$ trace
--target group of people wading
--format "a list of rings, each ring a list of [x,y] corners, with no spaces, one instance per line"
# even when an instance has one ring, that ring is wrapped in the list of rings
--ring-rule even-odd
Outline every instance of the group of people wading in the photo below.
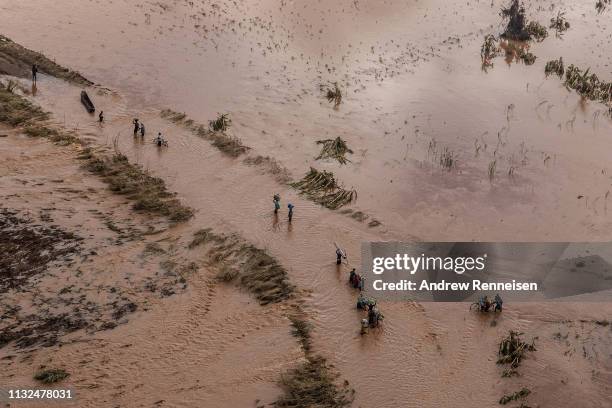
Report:
[[[384,318],[383,314],[377,308],[375,299],[366,297],[362,292],[364,288],[365,280],[359,273],[357,273],[354,267],[349,274],[348,282],[351,287],[360,291],[356,304],[357,309],[364,311],[367,311],[367,318],[363,318],[361,321],[361,335],[366,334],[370,328],[374,328],[378,327]],[[336,246],[336,263],[339,268],[342,265],[342,261],[347,259],[346,253],[340,248]]]

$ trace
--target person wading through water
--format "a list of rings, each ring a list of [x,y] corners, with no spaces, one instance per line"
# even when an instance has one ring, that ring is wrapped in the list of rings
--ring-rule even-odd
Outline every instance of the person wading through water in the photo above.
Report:
[[[347,259],[347,257],[339,247],[337,247],[336,252],[336,263],[337,265],[341,265],[342,261],[342,258]]]
[[[145,134],[145,127],[143,123],[141,123],[140,126],[140,134],[141,138],[144,138]]]
[[[167,143],[160,132],[158,132],[158,136],[154,139],[154,143],[157,144],[158,147],[167,146]]]
[[[35,85],[37,81],[37,79],[38,68],[37,64],[33,64],[32,67],[32,80]]]
[[[291,223],[293,214],[293,208],[294,208],[293,204],[289,203],[288,206],[288,219],[289,223]]]
[[[277,214],[279,209],[280,209],[280,196],[277,192],[277,194],[274,194],[273,198],[274,208],[274,213]]]
[[[100,111],[99,116],[99,123],[103,123],[104,119],[104,112],[102,111]]]
[[[134,127],[134,132],[133,130],[134,136],[135,137],[136,137],[140,127],[139,123],[139,119],[137,118],[136,117],[133,121]]]

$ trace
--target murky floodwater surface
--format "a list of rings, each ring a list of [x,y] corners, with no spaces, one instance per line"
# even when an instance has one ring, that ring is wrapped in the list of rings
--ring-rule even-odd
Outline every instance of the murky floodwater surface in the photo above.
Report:
[[[603,104],[583,101],[554,77],[544,77],[545,61],[562,56],[566,62],[590,68],[603,79],[612,80],[610,14],[597,14],[591,2],[548,1],[528,2],[527,15],[545,24],[561,9],[572,27],[560,38],[551,31],[547,40],[530,45],[538,60],[530,66],[497,57],[489,70],[481,70],[480,49],[484,36],[501,32],[500,1],[250,1],[164,1],[0,0],[0,32],[27,47],[45,53],[112,91],[92,96],[110,122],[99,127],[77,102],[79,89],[44,76],[35,98],[69,128],[76,128],[93,141],[110,145],[116,140],[121,151],[159,175],[197,212],[193,225],[212,225],[234,232],[267,249],[289,269],[292,281],[309,293],[306,304],[315,322],[315,348],[329,358],[357,391],[355,407],[421,407],[488,406],[507,390],[495,364],[496,340],[511,327],[539,334],[543,344],[536,360],[526,362],[524,378],[508,380],[514,385],[533,383],[540,406],[561,406],[568,401],[583,401],[589,407],[605,407],[612,370],[610,359],[596,370],[552,341],[554,330],[567,330],[585,338],[570,346],[609,355],[610,337],[598,342],[585,326],[565,328],[561,322],[601,313],[580,305],[557,308],[520,305],[501,316],[495,326],[468,313],[462,305],[384,304],[385,328],[366,337],[358,335],[359,314],[354,310],[355,294],[345,286],[345,273],[332,266],[335,241],[348,249],[350,265],[357,267],[361,240],[500,240],[603,241],[612,239],[612,215],[607,211],[611,180],[612,123]],[[217,314],[218,324],[226,317],[231,327],[257,333],[247,348],[254,365],[243,374],[239,341],[220,346],[229,334],[187,317],[169,325],[197,342],[188,346],[163,333],[145,341],[137,360],[158,367],[142,378],[150,385],[177,369],[198,377],[199,370],[184,353],[201,348],[225,347],[221,364],[208,363],[207,370],[219,370],[221,381],[202,373],[203,385],[172,401],[183,407],[205,395],[211,406],[224,406],[232,386],[239,386],[238,403],[251,404],[259,394],[276,395],[271,367],[284,368],[298,358],[275,312],[266,312],[263,323],[251,316],[243,298],[226,300],[230,307],[246,307],[244,313]],[[159,110],[167,107],[183,112],[198,123],[206,123],[220,112],[230,112],[233,124],[230,132],[259,154],[274,157],[298,179],[311,166],[332,171],[345,186],[358,190],[358,200],[352,206],[383,223],[377,229],[312,204],[255,169],[221,155],[205,141],[159,117]],[[354,152],[347,165],[313,159],[320,153],[316,141],[341,136]],[[138,115],[152,135],[161,130],[171,143],[166,151],[131,136],[131,120]],[[276,222],[270,214],[270,197],[276,191],[296,205],[295,223]],[[169,304],[148,319],[197,314],[198,301]],[[337,110],[325,100],[319,85],[337,81],[345,93]],[[137,382],[127,382],[133,389],[117,399],[127,406],[140,406],[128,396],[137,396]],[[152,335],[145,320],[134,327],[136,339]],[[450,170],[440,166],[440,157],[450,152],[455,164]],[[544,378],[552,371],[564,380],[565,389]],[[167,358],[146,357],[160,345]],[[275,367],[273,345],[284,357]],[[120,379],[134,374],[118,368]],[[167,360],[176,352],[180,366]],[[249,374],[266,381],[249,383]],[[198,361],[209,358],[203,351]]]

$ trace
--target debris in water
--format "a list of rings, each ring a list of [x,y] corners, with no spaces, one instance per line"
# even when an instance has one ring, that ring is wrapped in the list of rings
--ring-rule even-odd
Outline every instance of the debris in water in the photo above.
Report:
[[[561,56],[558,60],[554,60],[548,61],[545,67],[545,73],[547,77],[552,74],[555,74],[561,78],[563,77],[565,70],[562,57]]]
[[[337,209],[354,201],[357,197],[357,192],[354,190],[346,190],[338,185],[332,172],[324,171],[319,171],[311,167],[309,173],[300,181],[292,183],[291,186],[299,190],[309,198],[318,203],[330,209]]]
[[[348,153],[352,154],[353,152],[347,145],[345,141],[339,137],[334,139],[319,140],[315,143],[323,145],[321,152],[316,159],[317,160],[329,158],[333,158],[337,160],[340,164],[345,164],[350,161],[344,156]]]
[[[509,21],[505,30],[501,35],[504,38],[521,41],[526,41],[534,39],[537,41],[541,41],[547,37],[547,31],[545,27],[538,23],[533,21],[528,23],[525,13],[525,9],[523,5],[519,3],[519,0],[512,0],[508,8],[502,8],[500,15]]]
[[[216,132],[225,132],[230,127],[231,123],[231,119],[229,118],[229,114],[219,114],[217,118],[214,120],[209,121],[209,125],[212,130]]]
[[[49,369],[47,370],[40,371],[34,375],[34,380],[40,381],[45,384],[50,384],[58,382],[68,377],[70,374],[63,369]]]
[[[493,66],[492,60],[501,53],[501,49],[498,44],[498,39],[490,34],[485,37],[485,40],[481,48],[481,53],[482,67],[484,71],[487,68]]]
[[[607,7],[609,5],[612,3],[612,0],[597,0],[596,4],[595,6],[598,12],[598,13],[602,13]]]
[[[565,19],[565,12],[559,11],[556,16],[557,17],[551,18],[551,21],[550,28],[555,30],[557,35],[558,36],[564,32],[569,29],[570,25]]]
[[[519,365],[526,351],[536,351],[534,341],[533,339],[531,345],[523,341],[520,337],[523,333],[512,331],[510,331],[508,336],[502,339],[499,346],[498,357],[497,364],[510,364],[512,368],[517,368]]]
[[[503,396],[499,401],[499,404],[504,405],[510,402],[517,400],[526,398],[531,392],[530,390],[524,387],[521,390],[516,392],[512,394]],[[521,405],[521,407],[525,407],[525,405]]]
[[[321,85],[320,88],[322,92],[324,92],[327,99],[330,103],[334,102],[334,108],[337,108],[341,104],[343,95],[339,86],[337,82],[334,82],[328,85]]]

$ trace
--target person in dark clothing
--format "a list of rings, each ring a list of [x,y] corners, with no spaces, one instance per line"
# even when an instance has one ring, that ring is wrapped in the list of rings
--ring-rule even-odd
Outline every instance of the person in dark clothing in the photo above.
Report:
[[[145,134],[145,127],[143,123],[141,123],[140,126],[140,134],[141,138],[144,138]]]
[[[288,219],[289,223],[291,223],[293,214],[293,210],[294,206],[290,203],[288,205]]]
[[[38,68],[37,64],[33,64],[32,67],[32,80],[35,84],[37,82],[37,78]]]
[[[137,118],[136,117],[133,121],[134,127],[134,132],[133,130],[134,136],[135,137],[136,137],[140,127],[139,123],[139,119]]]
[[[277,214],[279,209],[280,209],[280,195],[278,194],[274,194],[273,198],[274,208],[274,213]]]
[[[104,112],[102,111],[100,111],[99,116],[99,122],[102,123],[103,123],[104,119]]]
[[[351,285],[351,286],[355,287],[356,272],[356,269],[354,268],[350,271],[349,278],[349,282]]]
[[[340,248],[337,248],[336,253],[337,260],[336,261],[337,265],[341,265],[342,261],[342,258],[346,259],[346,257],[343,252]]]
[[[375,308],[370,308],[368,312],[368,321],[369,327],[377,327],[378,323],[378,314]]]
[[[158,147],[161,147],[167,145],[167,144],[162,135],[161,132],[159,132],[157,137],[154,139],[154,143],[157,144]]]

